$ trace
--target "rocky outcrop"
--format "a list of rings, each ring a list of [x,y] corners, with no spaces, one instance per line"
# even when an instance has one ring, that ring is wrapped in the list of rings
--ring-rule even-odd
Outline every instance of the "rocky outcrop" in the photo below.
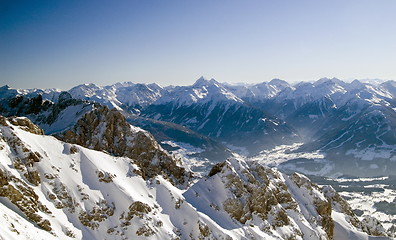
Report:
[[[192,176],[192,174],[179,166],[176,159],[175,159],[160,147],[153,137],[147,132],[131,125],[127,123],[125,117],[116,109],[109,110],[107,107],[101,106],[87,113],[80,119],[79,119],[74,127],[55,136],[63,141],[76,144],[93,149],[107,152],[115,156],[123,156],[131,158],[135,164],[140,167],[139,174],[146,179],[151,178],[158,175],[162,175],[176,185],[184,187]]]
[[[30,220],[35,223],[41,228],[47,231],[51,231],[52,230],[50,222],[46,219],[39,215],[41,211],[47,214],[51,214],[48,208],[39,201],[39,198],[32,188],[23,182],[16,178],[6,172],[3,172],[0,168],[0,197],[5,197],[19,209]]]
[[[273,226],[280,227],[289,224],[289,220],[285,211],[288,209],[296,209],[297,205],[287,190],[287,187],[282,179],[281,175],[277,172],[259,165],[258,165],[249,170],[241,171],[241,175],[230,174],[226,175],[225,187],[231,190],[233,197],[228,198],[223,204],[224,209],[235,219],[242,223],[245,223],[255,215],[265,221],[267,220],[269,215],[276,215],[272,222]],[[230,165],[225,165],[226,171],[232,172],[232,169]]]
[[[296,173],[294,173],[290,178],[300,189],[304,189],[310,196],[311,203],[315,208],[315,209],[319,215],[320,224],[324,229],[329,239],[332,239],[334,234],[334,224],[333,220],[331,216],[332,212],[332,208],[331,201],[325,198],[324,199],[322,195],[316,194],[322,190],[317,185],[309,180],[306,176]]]
[[[353,226],[370,235],[379,236],[387,236],[386,231],[382,225],[378,220],[373,217],[366,216],[362,221],[359,220],[353,211],[353,210],[346,200],[341,197],[334,189],[333,187],[329,186],[325,186],[321,189],[328,200],[331,204],[333,209],[335,209],[340,212],[344,213],[346,217],[346,221],[347,221]]]
[[[354,214],[347,202],[330,187],[326,186],[322,188],[309,180],[306,176],[296,173],[289,176],[281,173],[275,169],[263,166],[254,162],[249,163],[236,158],[232,158],[222,163],[216,164],[209,173],[208,177],[200,181],[189,189],[185,194],[188,201],[197,205],[199,210],[214,218],[221,218],[227,227],[234,224],[244,228],[254,225],[258,227],[263,233],[268,234],[268,238],[285,239],[334,239],[338,230],[335,226],[340,226],[340,215],[353,228],[360,232],[365,232],[370,235],[386,236],[378,221],[370,220],[360,221]],[[215,197],[209,197],[213,192],[217,193]],[[337,220],[333,216],[334,212],[338,216]]]
[[[7,131],[7,128],[2,130],[2,138],[5,143],[10,147],[10,150],[16,155],[13,159],[13,167],[19,171],[32,185],[38,186],[41,181],[39,172],[37,170],[34,165],[35,163],[40,161],[43,157],[37,152],[32,152],[27,145],[11,131]],[[0,121],[3,126],[7,126],[11,128],[17,126],[21,129],[35,134],[43,135],[43,130],[42,130],[31,122],[28,118],[15,117],[11,117],[7,118],[0,116]]]
[[[28,118],[24,117],[11,117],[7,119],[12,123],[10,124],[21,127],[21,129],[35,134],[44,135],[44,131],[36,125],[31,122]]]
[[[313,208],[307,211],[305,205],[312,203],[308,200],[300,196],[304,190],[293,184],[289,177],[274,169],[269,168],[256,163],[248,163],[236,158],[232,158],[225,162],[215,165],[210,172],[208,178],[199,182],[186,192],[186,198],[194,202],[200,205],[200,209],[211,209],[203,211],[210,216],[215,216],[223,218],[227,224],[234,224],[246,227],[254,225],[259,227],[260,231],[268,235],[268,238],[285,239],[304,239],[305,235],[315,236],[316,239],[332,239],[332,225],[326,226],[325,221],[331,221],[326,217],[331,215],[331,208],[319,207],[317,209]],[[216,191],[219,195],[215,198],[205,199],[201,196],[212,193]],[[321,193],[317,193],[319,199],[325,199]],[[216,212],[225,212],[228,216],[220,215]],[[326,207],[331,206],[328,203]],[[208,205],[204,207],[201,205]]]
[[[0,196],[8,199],[13,204],[31,221],[41,228],[50,232],[52,229],[50,222],[46,219],[42,217],[42,213],[51,214],[51,211],[39,200],[39,196],[35,192],[32,187],[37,186],[41,183],[40,174],[34,164],[38,162],[43,158],[38,152],[34,152],[29,149],[22,140],[15,135],[12,131],[14,127],[19,127],[23,130],[38,134],[43,134],[43,131],[26,118],[6,118],[0,115],[0,125],[3,126],[0,130],[0,150],[7,148],[12,152],[14,157],[11,160],[12,167],[17,170],[18,173],[26,182],[16,177],[6,169],[0,169]]]

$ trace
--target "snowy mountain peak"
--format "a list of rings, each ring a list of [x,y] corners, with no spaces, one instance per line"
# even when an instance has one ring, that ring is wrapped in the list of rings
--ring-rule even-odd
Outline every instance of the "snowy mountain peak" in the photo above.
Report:
[[[160,98],[165,91],[163,88],[156,84],[145,84],[139,83],[125,82],[123,83],[118,83],[111,85],[101,87],[94,85],[80,85],[73,88],[69,90],[69,92],[73,98],[81,99],[90,100],[103,104],[111,108],[115,108],[119,110],[127,110],[133,112],[139,112],[140,108],[148,105],[154,102],[159,98]]]
[[[196,82],[191,86],[196,87],[200,87],[214,85],[222,85],[214,79],[212,78],[209,80],[205,78],[202,75],[200,78],[196,80]]]
[[[92,83],[88,84],[82,84],[72,88],[72,89],[69,90],[69,93],[75,98],[82,99],[86,99],[91,97],[95,95],[97,90],[98,91],[102,88],[98,86],[95,84]]]
[[[10,89],[9,85],[5,85],[0,87],[0,91],[2,91]]]
[[[286,87],[290,86],[291,85],[287,82],[283,80],[279,79],[273,79],[267,84],[272,85],[285,88]]]
[[[119,82],[109,86],[114,86],[115,88],[124,87],[130,87],[135,85],[136,84],[130,81],[126,81],[128,82]]]
[[[314,81],[314,85],[317,85],[315,86],[325,83],[332,84],[336,84],[343,85],[346,83],[341,80],[337,78],[333,77],[334,78],[322,78],[318,80],[315,83]]]
[[[220,83],[213,79],[209,80],[202,77],[201,76],[194,84],[190,86],[174,87],[176,88],[171,89],[155,102],[156,105],[171,103],[177,106],[190,106],[193,104],[206,104],[210,102],[211,104],[215,105],[221,102],[234,102],[243,103],[243,101],[234,94],[227,89]]]

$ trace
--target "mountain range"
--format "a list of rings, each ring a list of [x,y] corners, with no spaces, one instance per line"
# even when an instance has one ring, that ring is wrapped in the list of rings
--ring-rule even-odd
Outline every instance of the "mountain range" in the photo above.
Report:
[[[395,110],[396,81],[388,81],[375,84],[358,81],[345,82],[335,78],[324,78],[314,82],[303,82],[293,85],[278,79],[252,85],[234,85],[201,78],[192,85],[162,87],[156,84],[136,84],[129,82],[100,87],[94,84],[85,84],[74,87],[68,91],[72,98],[96,103],[119,110],[126,118],[128,122],[151,132],[164,148],[195,153],[190,155],[206,162],[210,156],[210,162],[221,162],[229,157],[231,151],[247,156],[256,156],[277,146],[283,145],[302,144],[296,151],[303,152],[319,151],[328,161],[326,175],[338,175],[373,176],[390,174],[396,170],[393,163],[396,158]],[[26,109],[22,105],[38,97],[56,104],[61,91],[53,89],[45,90],[34,89],[30,90],[16,90],[5,86],[0,89],[0,99],[4,99],[0,111],[7,116],[13,115],[24,116],[35,109],[15,111],[10,109],[19,104],[18,109]],[[285,169],[298,167],[304,171],[306,162],[316,164],[310,159],[294,159],[286,165]],[[41,122],[34,121],[48,133],[59,130],[45,128]],[[180,146],[186,146],[200,151],[189,151]]]
[[[200,78],[193,85],[162,87],[156,84],[136,84],[129,82],[105,86],[83,84],[66,91],[54,89],[13,89],[7,86],[0,87],[1,198],[2,222],[0,237],[7,239],[29,238],[32,233],[38,233],[36,239],[140,239],[387,239],[395,233],[392,227],[384,228],[378,220],[368,215],[358,217],[349,204],[329,185],[317,185],[301,174],[338,178],[347,176],[354,178],[392,175],[396,169],[395,107],[396,82],[391,81],[375,84],[358,81],[346,82],[333,78],[292,85],[279,79],[253,85],[233,85]]]

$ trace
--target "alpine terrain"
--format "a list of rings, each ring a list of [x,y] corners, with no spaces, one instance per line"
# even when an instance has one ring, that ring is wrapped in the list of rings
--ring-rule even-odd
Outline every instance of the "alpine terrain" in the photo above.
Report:
[[[193,85],[162,87],[156,84],[117,83],[109,86],[83,84],[66,91],[55,89],[15,89],[5,86],[0,88],[0,231],[0,239],[391,239],[396,236],[396,179],[394,175],[396,156],[396,82],[390,81],[374,84],[357,80],[346,82],[333,78],[293,84],[277,79],[253,85],[220,83],[214,79],[208,80],[201,77]]]

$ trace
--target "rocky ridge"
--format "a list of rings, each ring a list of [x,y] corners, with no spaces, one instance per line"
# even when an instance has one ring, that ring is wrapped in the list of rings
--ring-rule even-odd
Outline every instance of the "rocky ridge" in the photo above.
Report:
[[[133,160],[141,169],[139,173],[146,179],[151,178],[157,175],[162,175],[173,183],[177,185],[186,187],[192,175],[192,173],[179,166],[178,161],[161,148],[151,134],[137,127],[130,125],[119,111],[115,109],[109,109],[104,106],[96,108],[82,116],[72,128],[62,133],[56,134],[57,138],[65,142],[76,144],[92,149],[103,151],[115,156],[120,156],[127,157]]]

